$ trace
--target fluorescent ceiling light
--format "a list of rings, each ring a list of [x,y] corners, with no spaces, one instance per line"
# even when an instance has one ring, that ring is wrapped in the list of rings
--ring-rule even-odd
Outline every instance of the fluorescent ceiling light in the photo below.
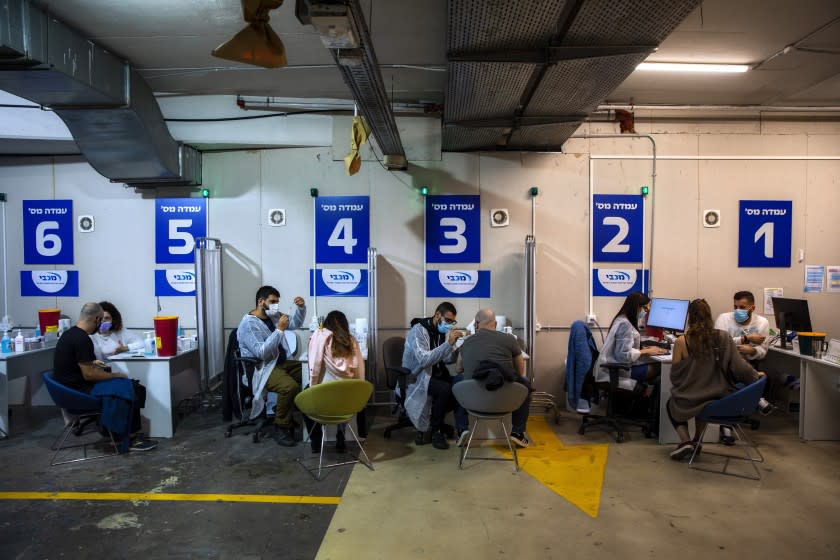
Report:
[[[643,62],[638,65],[636,69],[646,71],[675,72],[715,73],[742,73],[746,72],[750,69],[750,65],[730,64],[710,64],[678,63]]]

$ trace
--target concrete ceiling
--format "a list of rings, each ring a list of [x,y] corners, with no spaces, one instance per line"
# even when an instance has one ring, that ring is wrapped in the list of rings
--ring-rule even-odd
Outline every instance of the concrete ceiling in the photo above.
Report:
[[[55,16],[134,65],[156,93],[193,95],[230,94],[292,98],[349,99],[350,93],[314,29],[300,24],[294,16],[294,0],[289,0],[271,14],[271,24],[286,46],[289,68],[270,70],[255,68],[212,57],[209,52],[244,27],[239,0],[35,0],[36,4],[51,10]],[[836,106],[840,104],[840,54],[807,52],[795,49],[741,75],[670,75],[636,71],[606,98],[609,103]],[[706,0],[663,43],[650,60],[678,62],[723,62],[757,64],[840,16],[840,1],[831,0]],[[446,34],[447,2],[443,0],[361,0],[387,88],[396,102],[444,102],[447,82]],[[840,21],[798,46],[840,52]]]

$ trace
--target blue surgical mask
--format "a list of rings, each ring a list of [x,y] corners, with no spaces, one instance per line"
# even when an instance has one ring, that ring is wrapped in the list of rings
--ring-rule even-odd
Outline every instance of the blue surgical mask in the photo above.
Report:
[[[112,326],[112,322],[107,322],[103,321],[100,325],[99,328],[99,332],[104,334],[105,333],[106,333],[110,330]]]
[[[451,329],[451,325],[442,321],[438,324],[437,328],[438,332],[442,334],[447,334]]]
[[[734,317],[737,323],[742,323],[746,322],[750,315],[747,310],[739,309],[734,310]]]

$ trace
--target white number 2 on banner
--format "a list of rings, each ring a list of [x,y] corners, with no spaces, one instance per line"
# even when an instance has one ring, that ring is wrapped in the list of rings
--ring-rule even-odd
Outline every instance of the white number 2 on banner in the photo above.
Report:
[[[345,254],[351,255],[354,247],[358,244],[358,240],[353,237],[353,222],[352,218],[340,218],[337,222],[327,242],[330,247],[342,247]]]
[[[627,220],[621,217],[615,216],[608,216],[603,219],[602,223],[606,226],[618,226],[618,233],[601,249],[605,253],[626,253],[630,251],[630,246],[624,242],[628,235],[629,231],[629,225]]]

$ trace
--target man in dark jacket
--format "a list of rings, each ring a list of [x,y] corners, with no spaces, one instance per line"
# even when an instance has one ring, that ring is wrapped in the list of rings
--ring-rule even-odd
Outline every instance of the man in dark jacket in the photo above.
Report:
[[[529,390],[528,396],[519,408],[512,413],[512,428],[511,439],[520,447],[527,447],[530,443],[525,434],[530,405],[530,384],[525,374],[526,369],[524,355],[515,336],[497,331],[497,322],[495,314],[492,309],[486,308],[478,311],[475,317],[476,334],[466,338],[461,348],[455,371],[463,372],[463,379],[471,379],[484,361],[494,362],[504,371],[516,373],[514,381],[525,385]],[[463,413],[459,409],[456,413]]]

